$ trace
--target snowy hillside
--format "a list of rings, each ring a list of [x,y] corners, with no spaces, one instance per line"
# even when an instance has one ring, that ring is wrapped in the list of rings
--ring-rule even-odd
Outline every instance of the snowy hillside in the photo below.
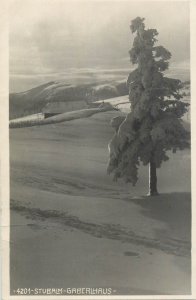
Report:
[[[101,99],[105,99],[119,96],[129,94],[126,85],[126,80],[120,81],[100,82],[91,84],[75,85],[68,84],[63,81],[57,81],[48,83],[29,90],[25,92],[19,93],[10,94],[10,119],[14,119],[16,118],[41,112],[44,107],[49,103],[56,102],[77,102],[81,101],[81,105],[80,108],[77,104],[77,109],[84,109],[84,102],[89,103]]]

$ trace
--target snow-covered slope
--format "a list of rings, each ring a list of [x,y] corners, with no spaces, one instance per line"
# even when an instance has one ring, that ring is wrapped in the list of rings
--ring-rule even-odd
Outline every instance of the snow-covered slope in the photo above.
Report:
[[[125,81],[100,82],[88,84],[78,85],[70,85],[63,81],[54,81],[37,87],[25,92],[20,93],[10,94],[10,119],[18,118],[23,116],[41,112],[41,111],[48,103],[59,102],[75,102],[73,101],[81,102],[81,107],[78,107],[78,109],[84,109],[84,102],[89,103],[101,99],[105,99],[119,96],[129,94],[126,85],[126,81]]]

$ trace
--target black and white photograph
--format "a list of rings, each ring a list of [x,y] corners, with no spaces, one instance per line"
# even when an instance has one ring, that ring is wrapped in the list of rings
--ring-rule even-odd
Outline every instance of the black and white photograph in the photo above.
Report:
[[[190,40],[190,1],[126,1],[33,0],[11,0],[9,7],[9,212],[10,217],[9,246],[9,295],[18,299],[28,298],[53,299],[72,297],[76,299],[81,296],[109,299],[125,296],[129,299],[151,295],[174,296],[184,295],[184,299],[192,294],[192,249],[191,136],[191,85]]]

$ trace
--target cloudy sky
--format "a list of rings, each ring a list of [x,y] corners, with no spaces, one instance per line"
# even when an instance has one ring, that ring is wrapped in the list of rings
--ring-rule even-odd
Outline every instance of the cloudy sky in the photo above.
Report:
[[[131,67],[129,60],[128,51],[131,47],[133,37],[129,28],[130,22],[133,18],[140,16],[146,18],[146,27],[158,29],[159,35],[159,43],[169,49],[172,54],[172,68],[188,70],[189,66],[189,6],[188,2],[170,1],[156,1],[152,2],[148,1],[143,2],[139,1],[99,1],[49,0],[12,0],[10,8],[10,91],[21,91],[32,87],[61,77],[65,79],[80,75],[104,72],[112,75],[112,70],[118,74],[122,71],[121,75],[127,72]]]

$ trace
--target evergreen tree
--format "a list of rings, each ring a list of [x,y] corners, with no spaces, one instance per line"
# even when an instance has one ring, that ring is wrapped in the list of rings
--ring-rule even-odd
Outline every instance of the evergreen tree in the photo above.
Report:
[[[138,17],[131,22],[130,29],[135,36],[132,49],[129,51],[131,63],[137,66],[134,71],[129,74],[127,83],[129,90],[129,98],[131,105],[131,112],[124,117],[117,117],[112,120],[112,125],[116,131],[114,136],[109,144],[110,156],[108,168],[108,173],[114,173],[114,180],[120,178],[124,178],[126,182],[131,182],[134,186],[138,179],[138,167],[141,162],[145,165],[149,165],[149,195],[158,195],[156,169],[160,167],[163,162],[169,159],[166,151],[171,150],[175,153],[177,149],[181,150],[189,146],[190,136],[183,126],[181,118],[187,111],[188,104],[181,101],[182,96],[180,92],[182,85],[180,80],[169,78],[164,76],[164,72],[168,67],[171,56],[170,52],[162,46],[155,46],[158,33],[156,29],[145,29],[144,18]]]

